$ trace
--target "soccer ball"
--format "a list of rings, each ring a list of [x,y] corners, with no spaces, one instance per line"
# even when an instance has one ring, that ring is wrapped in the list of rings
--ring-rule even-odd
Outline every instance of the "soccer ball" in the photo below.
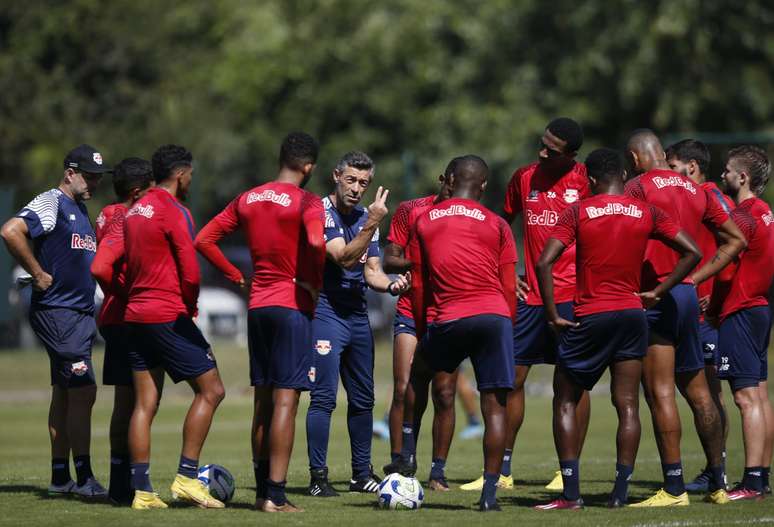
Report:
[[[379,507],[387,509],[400,509],[415,510],[421,507],[424,497],[424,492],[418,480],[412,477],[405,477],[397,473],[389,474],[378,486],[377,494]]]
[[[198,473],[198,479],[203,482],[213,497],[223,502],[227,502],[233,497],[235,490],[234,479],[232,475],[225,467],[215,464],[208,464],[199,468]]]

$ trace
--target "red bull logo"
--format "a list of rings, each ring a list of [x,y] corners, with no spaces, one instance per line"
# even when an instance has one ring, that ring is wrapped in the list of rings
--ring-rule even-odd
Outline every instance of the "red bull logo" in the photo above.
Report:
[[[553,226],[557,223],[559,216],[557,212],[549,210],[545,210],[538,214],[535,213],[530,210],[527,210],[527,225],[549,226]]]
[[[77,233],[73,233],[71,240],[71,248],[73,249],[88,250],[86,251],[96,252],[97,246],[96,240],[92,236],[88,235],[82,235]]]
[[[128,217],[137,215],[142,216],[149,219],[154,215],[154,210],[152,205],[148,204],[148,205],[137,204],[131,208],[126,215]]]
[[[291,203],[291,199],[288,193],[277,194],[270,188],[259,193],[251,192],[247,195],[246,203],[249,204],[256,202],[268,201],[281,206],[286,207],[290,206]]]

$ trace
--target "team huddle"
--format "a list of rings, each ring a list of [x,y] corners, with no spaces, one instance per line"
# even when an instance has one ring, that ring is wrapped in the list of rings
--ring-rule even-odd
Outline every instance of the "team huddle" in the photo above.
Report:
[[[691,491],[714,504],[770,495],[769,472],[774,444],[774,414],[767,391],[767,353],[772,319],[768,296],[774,274],[774,215],[761,196],[772,168],[765,152],[754,145],[730,149],[722,176],[725,193],[707,179],[710,159],[706,145],[688,138],[665,149],[652,130],[634,130],[623,151],[597,148],[581,163],[575,159],[584,139],[580,125],[570,118],[556,118],[548,124],[540,140],[538,161],[516,170],[508,184],[501,216],[480,204],[490,174],[486,161],[472,154],[453,158],[439,178],[438,194],[402,202],[394,213],[383,252],[379,242],[389,191],[379,186],[371,206],[360,205],[374,178],[375,164],[366,153],[345,153],[332,172],[334,191],[323,199],[303,189],[314,172],[320,145],[305,132],[291,132],[281,144],[276,179],[241,193],[197,233],[191,213],[183,204],[193,176],[193,155],[181,145],[163,145],[147,160],[128,157],[111,169],[96,149],[83,144],[67,154],[60,186],[39,195],[3,226],[0,234],[33,286],[30,323],[50,357],[52,393],[49,421],[52,475],[49,493],[104,498],[139,509],[166,508],[150,480],[151,427],[160,402],[165,376],[190,384],[194,397],[183,424],[183,443],[171,496],[207,509],[225,507],[197,477],[200,452],[225,391],[213,352],[196,324],[200,279],[197,251],[237,286],[248,288],[249,377],[255,392],[251,444],[256,487],[255,508],[266,512],[302,512],[284,494],[301,391],[311,392],[306,424],[311,497],[338,497],[328,478],[327,453],[339,378],[346,392],[352,475],[349,492],[376,493],[380,480],[373,470],[374,345],[365,296],[367,289],[399,297],[394,321],[393,390],[389,419],[391,458],[382,471],[414,477],[421,418],[431,398],[435,407],[429,489],[449,491],[445,471],[454,429],[454,397],[460,365],[469,359],[477,382],[484,425],[482,475],[460,488],[480,492],[480,511],[499,511],[497,488],[512,488],[511,458],[525,414],[525,384],[532,364],[554,364],[553,434],[560,468],[547,488],[562,493],[536,510],[583,509],[578,466],[590,419],[590,392],[609,368],[611,397],[618,416],[614,480],[608,507],[688,506]],[[97,394],[91,351],[97,328],[106,342],[102,383],[116,387],[110,430],[111,467],[108,490],[97,481],[90,467],[91,410]],[[641,435],[639,408],[640,385],[650,410],[664,477],[663,487],[643,502],[629,503],[628,495]],[[675,386],[689,404],[706,458],[706,468],[691,483],[684,482]],[[721,379],[727,380],[741,414],[745,463],[742,482],[730,489],[726,475],[727,410],[723,405]],[[237,230],[244,233],[254,272],[248,278],[227,259],[217,243]],[[117,201],[100,212],[93,230],[85,205],[104,173],[111,173]],[[522,217],[526,274],[516,275],[517,251],[510,223]],[[95,279],[105,295],[95,320]],[[77,477],[70,475],[71,452]]]

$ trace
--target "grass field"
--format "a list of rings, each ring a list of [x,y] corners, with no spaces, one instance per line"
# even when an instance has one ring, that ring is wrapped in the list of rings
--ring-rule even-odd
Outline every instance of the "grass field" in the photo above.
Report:
[[[216,343],[215,351],[228,394],[216,417],[200,462],[216,462],[229,468],[237,479],[237,494],[226,510],[202,510],[176,506],[165,511],[136,512],[103,504],[91,504],[72,499],[48,499],[45,493],[49,480],[49,448],[46,427],[49,394],[47,357],[41,350],[0,352],[0,525],[66,525],[82,527],[97,525],[189,525],[196,520],[211,525],[244,525],[269,522],[279,525],[366,525],[379,521],[429,525],[448,525],[485,522],[489,525],[584,525],[649,525],[658,526],[774,524],[774,499],[713,507],[694,495],[691,507],[664,510],[632,509],[609,511],[604,508],[614,478],[615,416],[607,395],[606,378],[592,399],[592,420],[581,464],[581,489],[588,508],[578,512],[536,512],[529,507],[552,496],[542,488],[557,467],[551,432],[551,411],[547,385],[551,371],[541,366],[532,373],[526,419],[514,455],[513,468],[517,484],[513,490],[497,493],[504,512],[483,516],[471,509],[479,494],[457,490],[458,485],[478,476],[483,462],[480,441],[454,441],[446,471],[455,491],[443,494],[427,492],[423,509],[416,512],[390,512],[374,510],[374,496],[347,494],[335,499],[316,499],[304,495],[308,479],[304,421],[308,396],[304,396],[297,423],[297,437],[288,480],[289,497],[308,512],[298,515],[266,515],[250,510],[255,497],[249,442],[251,395],[247,380],[245,350]],[[165,500],[170,498],[168,489],[175,472],[179,453],[181,423],[189,401],[188,386],[168,384],[153,431],[152,482]],[[644,498],[660,485],[660,469],[647,407],[642,403],[643,436],[630,493],[632,500]],[[94,416],[92,456],[96,476],[106,485],[108,477],[108,423],[113,391],[101,386]],[[331,478],[337,488],[344,489],[350,473],[343,393],[334,417],[329,460]],[[704,460],[686,405],[679,406],[683,420],[683,461],[687,479],[703,467]],[[389,342],[377,350],[377,418],[384,412],[391,383]],[[740,479],[743,459],[738,411],[732,406],[728,469],[731,482]],[[429,472],[429,422],[426,418],[419,449],[420,479],[424,480]],[[388,442],[374,440],[374,465],[379,467],[389,459]],[[102,353],[97,348],[94,362],[101,373]],[[459,431],[464,420],[461,410],[458,414]]]

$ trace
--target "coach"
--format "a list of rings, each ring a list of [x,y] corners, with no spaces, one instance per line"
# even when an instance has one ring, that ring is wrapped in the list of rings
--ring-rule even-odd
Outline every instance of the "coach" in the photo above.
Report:
[[[0,233],[10,253],[31,276],[33,291],[30,312],[30,322],[33,330],[43,343],[50,358],[52,394],[49,416],[49,429],[52,453],[52,479],[48,494],[74,494],[89,498],[105,497],[108,493],[94,478],[90,464],[90,435],[91,414],[96,395],[96,386],[91,357],[92,342],[96,334],[94,315],[95,282],[88,270],[96,252],[96,238],[84,201],[90,199],[103,174],[111,171],[98,151],[89,145],[80,145],[68,153],[64,160],[64,174],[58,187],[39,194],[14,217],[4,224]],[[72,451],[77,477],[75,482],[71,480],[69,469],[69,452]]]

